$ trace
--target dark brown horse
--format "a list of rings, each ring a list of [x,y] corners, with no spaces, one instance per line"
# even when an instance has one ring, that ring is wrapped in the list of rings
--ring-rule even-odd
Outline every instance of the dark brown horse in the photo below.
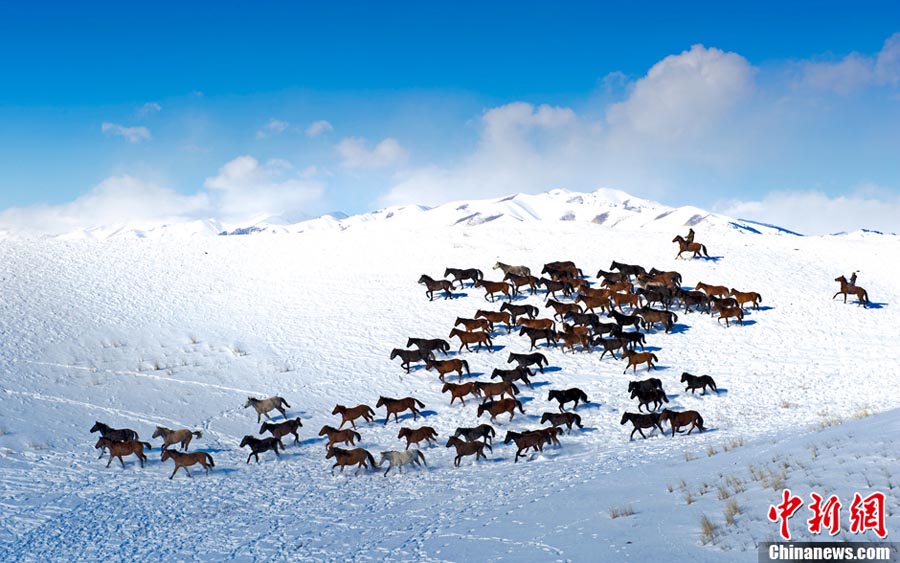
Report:
[[[259,461],[258,453],[273,450],[277,457],[281,457],[278,450],[280,442],[279,438],[271,437],[260,439],[250,435],[245,435],[242,440],[239,447],[249,446],[251,450],[246,462],[249,464],[250,459],[255,456],[257,464]]]
[[[498,377],[505,381],[513,382],[520,380],[526,384],[530,388],[532,387],[532,383],[528,376],[533,376],[533,372],[525,367],[520,366],[509,370],[505,370],[497,368],[493,370],[490,378],[494,379]]]
[[[687,372],[683,372],[680,381],[687,384],[685,391],[690,390],[693,395],[698,387],[702,390],[702,394],[706,395],[706,388],[709,387],[718,394],[718,391],[715,383],[712,377],[708,375],[695,376]]]
[[[737,318],[739,323],[743,325],[744,310],[740,307],[728,307],[720,306],[717,302],[712,307],[719,313],[718,322],[722,322],[723,317],[726,321],[726,327],[730,327],[729,318],[732,317]]]
[[[545,308],[553,308],[555,312],[554,319],[558,318],[561,322],[564,318],[565,314],[572,312],[581,313],[582,311],[581,307],[576,303],[566,303],[560,302],[554,299],[548,299],[545,305]]]
[[[641,430],[657,427],[664,435],[664,431],[660,423],[660,419],[661,415],[657,413],[643,414],[632,413],[624,412],[620,424],[623,425],[630,421],[634,427],[630,436],[631,441],[635,432],[639,432],[642,437],[646,439],[646,435]]]
[[[511,316],[509,312],[499,311],[492,311],[478,310],[475,315],[475,319],[482,319],[487,320],[490,324],[490,331],[493,331],[494,325],[502,323],[506,325],[508,335],[511,331]]]
[[[406,450],[408,450],[412,444],[418,445],[420,442],[425,441],[429,444],[437,439],[438,435],[434,428],[427,426],[423,426],[419,428],[415,428],[402,427],[398,434],[398,439],[406,438],[407,442]]]
[[[848,294],[851,294],[856,296],[858,300],[858,305],[862,305],[865,309],[870,302],[870,301],[866,290],[859,286],[855,285],[850,285],[849,283],[843,275],[841,275],[833,280],[839,282],[842,288],[833,297],[833,299],[839,295],[844,294],[844,303],[846,303]]]
[[[409,409],[413,413],[413,420],[417,420],[417,416],[422,413],[415,406],[425,409],[425,405],[420,401],[412,397],[406,397],[401,399],[397,399],[380,396],[376,404],[376,408],[384,406],[386,409],[386,416],[384,425],[386,425],[392,413],[395,417],[395,422],[399,423],[398,414]]]
[[[533,319],[539,314],[539,309],[533,305],[514,305],[508,302],[502,304],[499,311],[507,311],[510,313],[512,322],[516,323],[519,316],[527,316]]]
[[[517,450],[514,463],[517,463],[519,457],[526,457],[524,453],[529,449],[533,449],[536,453],[538,451],[543,452],[543,446],[546,441],[545,437],[541,434],[536,432],[529,432],[523,433],[508,431],[504,441],[505,445],[513,441],[516,443]]]
[[[549,365],[548,361],[544,355],[538,352],[525,354],[510,352],[507,363],[517,362],[518,366],[526,368],[531,365],[537,365],[540,372],[544,374],[544,366]]]
[[[702,417],[697,411],[686,411],[680,412],[672,411],[668,409],[664,409],[659,418],[660,422],[668,420],[672,429],[672,437],[683,426],[691,425],[691,429],[688,431],[688,435],[696,428],[701,432],[705,430]]]
[[[492,452],[492,447],[484,442],[480,441],[475,441],[467,442],[462,440],[455,436],[449,438],[446,447],[455,447],[457,454],[454,461],[454,466],[459,467],[462,457],[472,455],[476,455],[476,462],[479,457],[487,459],[483,449],[486,447]]]
[[[645,405],[648,409],[648,411],[657,409],[661,407],[663,403],[668,403],[669,401],[664,391],[660,388],[653,388],[645,390],[636,388],[631,391],[631,398],[633,399],[637,398],[639,402],[639,413]],[[650,406],[651,401],[654,405],[651,410]]]
[[[566,425],[569,431],[571,432],[573,424],[582,430],[584,428],[582,424],[580,415],[568,412],[559,413],[545,412],[542,416],[540,421],[541,423],[550,422],[554,428]]]
[[[294,443],[299,445],[299,435],[297,429],[303,425],[301,420],[298,416],[297,418],[277,423],[271,423],[267,422],[263,423],[259,431],[260,436],[267,431],[270,432],[272,436],[278,440],[282,450],[285,449],[282,438],[289,434],[293,434],[295,438]]]
[[[136,440],[114,441],[108,438],[100,437],[95,445],[95,449],[101,449],[101,456],[104,449],[108,450],[110,454],[110,458],[106,467],[110,467],[113,458],[118,458],[123,469],[125,466],[122,456],[131,455],[136,455],[140,462],[141,467],[144,467],[144,463],[147,459],[145,454],[143,453],[144,449],[151,450],[153,446],[149,443]]]
[[[646,270],[642,267],[638,265],[633,265],[621,263],[613,261],[610,267],[611,270],[616,269],[623,274],[631,276],[631,275],[636,276],[646,273]]]
[[[557,332],[552,329],[536,329],[523,326],[519,333],[520,336],[527,335],[531,342],[530,350],[536,349],[539,340],[546,340],[548,347],[550,344],[557,345],[558,343],[558,339]]]
[[[453,283],[458,281],[460,285],[460,289],[464,287],[464,280],[471,280],[473,283],[482,279],[483,279],[483,274],[481,270],[473,268],[466,269],[452,268],[445,268],[445,278],[452,275],[454,279]]]
[[[351,445],[355,445],[355,440],[361,440],[361,435],[351,428],[340,430],[327,425],[322,427],[318,435],[321,436],[327,436],[326,450],[338,443],[342,443]]]
[[[332,475],[334,468],[339,467],[341,472],[343,472],[344,467],[350,465],[358,465],[356,472],[357,474],[361,468],[372,469],[376,469],[378,466],[374,458],[367,450],[360,448],[356,448],[348,450],[335,447],[330,447],[326,454],[326,459],[335,458],[336,462],[332,467]]]
[[[369,405],[361,404],[351,408],[341,405],[336,405],[332,413],[334,415],[339,413],[342,417],[342,421],[338,428],[342,428],[344,423],[350,422],[355,430],[356,428],[355,420],[360,417],[364,418],[367,422],[374,422],[375,413]]]
[[[513,296],[518,296],[520,287],[529,287],[532,295],[536,293],[537,287],[536,289],[538,278],[530,275],[526,276],[521,276],[511,273],[504,275],[503,281],[508,281],[512,288]]]
[[[657,310],[647,307],[643,307],[636,312],[643,320],[645,330],[651,330],[656,322],[663,325],[666,333],[670,332],[678,318],[676,313],[668,311]]]
[[[476,350],[480,350],[483,343],[489,352],[493,353],[493,345],[492,340],[489,334],[485,332],[466,332],[455,328],[451,330],[449,338],[457,337],[461,343],[458,353],[462,351],[463,347],[470,352],[472,351],[468,344],[478,344]]]
[[[497,395],[502,399],[505,394],[512,398],[520,392],[518,388],[514,383],[505,381],[491,383],[476,381],[472,383],[478,394],[484,396],[483,404]]]
[[[516,407],[523,415],[525,412],[521,402],[513,398],[506,398],[496,401],[489,401],[478,406],[477,413],[477,417],[480,417],[484,412],[488,412],[492,421],[499,415],[505,413],[510,413],[510,421],[513,419]]]
[[[490,424],[482,424],[476,427],[458,427],[454,433],[454,437],[458,437],[462,436],[467,442],[475,441],[480,439],[484,440],[486,444],[491,445],[493,437],[496,436],[496,431]]]
[[[427,339],[410,337],[407,344],[407,348],[414,345],[420,350],[432,352],[436,349],[446,356],[450,349],[450,345],[445,339]]]
[[[439,374],[439,378],[443,383],[445,374],[455,371],[458,373],[459,379],[461,382],[463,373],[463,369],[465,369],[467,375],[471,375],[467,361],[462,359],[454,358],[455,359],[443,360],[425,360],[426,369],[429,370],[435,369]]]
[[[401,367],[405,369],[408,374],[411,370],[411,363],[414,362],[433,360],[434,356],[432,352],[420,349],[408,350],[394,348],[390,355],[390,359],[392,360],[397,357],[401,357]]]
[[[603,346],[603,352],[600,358],[602,360],[606,353],[610,353],[614,359],[619,359],[615,353],[616,349],[623,351],[627,350],[629,342],[622,338],[615,338],[605,339],[601,337],[596,337],[591,342],[592,346]]]
[[[192,478],[192,474],[189,470],[189,466],[199,463],[205,470],[205,473],[208,475],[210,467],[215,467],[214,461],[211,455],[205,452],[199,452],[185,453],[167,449],[162,452],[162,462],[172,458],[175,465],[175,469],[168,479],[172,480],[178,469],[183,467],[188,476]]]
[[[424,274],[419,278],[418,283],[426,285],[426,296],[429,297],[429,301],[433,301],[435,291],[444,291],[445,297],[446,300],[452,296],[452,291],[453,283],[448,280],[435,280],[429,276]]]
[[[130,440],[139,440],[138,433],[133,430],[125,428],[119,429],[113,428],[96,420],[90,431],[92,433],[99,432],[101,437],[107,438],[112,441],[119,442]],[[104,455],[106,448],[102,446],[99,459]]]

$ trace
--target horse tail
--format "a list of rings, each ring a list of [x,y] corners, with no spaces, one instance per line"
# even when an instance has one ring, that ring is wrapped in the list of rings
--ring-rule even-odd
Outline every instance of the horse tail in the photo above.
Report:
[[[139,442],[148,450],[152,450],[152,446],[150,443],[146,442]]]
[[[136,440],[139,440],[139,436],[137,432],[132,430],[128,431],[134,436],[130,439]]]
[[[370,452],[366,451],[365,451],[367,459],[371,463],[373,468],[379,468],[379,466]]]
[[[659,362],[658,358],[654,355],[656,354],[651,353],[650,355],[654,361]]]
[[[863,289],[862,294],[866,303],[870,303],[867,292],[865,289]]]
[[[537,353],[538,358],[546,365],[549,365],[549,363],[547,359],[543,354],[539,353]]]
[[[718,393],[718,390],[714,380],[710,377],[709,379],[709,383],[712,389]]]
[[[280,397],[279,398],[280,400],[283,405],[289,408],[293,408],[291,406],[284,398]]]
[[[426,408],[424,403],[417,399],[414,399],[414,402],[421,408]]]
[[[701,248],[705,257],[709,257],[707,250],[704,244],[701,244]]]
[[[200,438],[202,438],[202,431],[192,431],[192,433],[195,437]]]
[[[672,317],[674,322],[676,322],[678,321],[678,317],[676,313],[672,312]]]
[[[522,402],[518,400],[515,400],[515,406],[517,406],[522,414],[525,414],[525,411],[524,411]]]
[[[417,458],[421,459],[421,460],[427,467],[427,463],[424,455],[421,451],[417,450]]]
[[[211,467],[215,467],[215,464],[212,456],[208,453],[204,452],[205,456]]]
[[[698,413],[697,412],[696,420],[698,427],[701,431],[705,430],[702,416]]]
[[[576,414],[573,413],[573,416],[575,423],[579,428],[583,428],[580,415]]]
[[[479,281],[483,280],[484,275],[482,271],[479,269],[475,269],[477,281],[478,280]]]
[[[461,360],[461,365],[465,368],[467,375],[471,375],[471,374],[468,362],[465,360]]]
[[[519,394],[520,392],[519,388],[513,383],[510,383],[510,387],[512,391],[516,394]]]

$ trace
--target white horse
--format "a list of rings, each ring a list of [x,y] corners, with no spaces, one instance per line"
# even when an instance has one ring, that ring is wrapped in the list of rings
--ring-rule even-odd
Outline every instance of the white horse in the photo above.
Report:
[[[388,472],[396,465],[402,475],[402,466],[414,463],[420,466],[423,464],[427,466],[424,454],[417,449],[413,448],[406,451],[388,451],[380,453],[381,459],[379,465],[383,465],[385,461],[389,461],[389,466],[383,476],[387,476]]]
[[[250,397],[249,396],[244,406],[246,408],[253,406],[258,415],[258,424],[261,420],[261,416],[265,415],[270,420],[272,419],[268,414],[269,411],[276,409],[282,414],[282,417],[286,419],[286,412],[284,407],[292,408],[285,399],[279,396],[274,396],[262,400]]]

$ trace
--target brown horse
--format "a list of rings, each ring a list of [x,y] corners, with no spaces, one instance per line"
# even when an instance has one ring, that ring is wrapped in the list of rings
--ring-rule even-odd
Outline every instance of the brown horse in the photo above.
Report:
[[[263,422],[258,434],[262,435],[267,431],[278,440],[282,450],[285,449],[282,438],[289,434],[293,434],[295,438],[294,443],[299,445],[299,439],[298,428],[302,426],[302,421],[298,416],[297,418],[277,423]]]
[[[701,257],[701,253],[702,251],[702,256],[709,257],[706,247],[700,243],[686,241],[680,234],[671,240],[673,243],[678,242],[680,249],[675,259],[683,258],[680,255],[685,252],[693,252],[692,258]]]
[[[482,280],[479,280],[474,283],[474,287],[483,287],[486,292],[484,298],[487,302],[489,295],[491,302],[494,302],[494,294],[501,293],[509,299],[511,291],[510,286],[508,283],[502,281],[498,282]]]
[[[490,332],[493,328],[490,321],[488,319],[480,318],[471,319],[467,318],[457,317],[453,327],[459,326],[461,323],[467,332],[481,331]]]
[[[452,295],[453,282],[446,280],[435,280],[429,276],[424,274],[419,278],[418,283],[426,285],[426,296],[429,297],[429,301],[433,301],[435,291],[444,291],[444,298],[449,299]]]
[[[533,319],[521,318],[516,321],[515,327],[526,327],[534,329],[548,329],[555,330],[555,320],[544,318],[535,318]]]
[[[519,288],[525,286],[529,287],[532,295],[536,292],[536,283],[539,279],[531,275],[525,276],[520,276],[513,273],[509,273],[504,276],[503,281],[508,281],[512,288],[513,296],[517,296],[519,293]]]
[[[672,411],[665,408],[659,416],[660,422],[668,420],[671,424],[673,438],[677,430],[684,426],[691,425],[691,429],[688,432],[688,436],[696,427],[701,433],[705,430],[702,417],[697,411],[692,410],[680,412]]]
[[[610,294],[610,300],[614,307],[618,307],[621,312],[624,313],[624,305],[630,305],[632,312],[636,309],[641,306],[641,296],[636,294],[630,293],[615,292],[615,293]]]
[[[408,450],[412,444],[418,445],[420,442],[425,441],[429,444],[437,439],[438,435],[435,429],[429,426],[421,426],[423,427],[412,429],[414,428],[402,427],[398,434],[398,439],[406,438],[407,442],[406,450]]]
[[[445,381],[444,376],[448,373],[455,371],[458,373],[459,379],[461,382],[463,373],[463,369],[465,369],[467,375],[471,375],[467,361],[462,359],[454,358],[455,359],[443,360],[426,360],[425,365],[427,370],[436,369],[439,374],[439,379],[443,382]]]
[[[589,295],[583,294],[576,297],[576,303],[583,303],[585,311],[591,311],[593,314],[598,307],[601,311],[608,312],[610,309],[610,302],[609,298],[612,293],[607,290],[601,290],[604,295]]]
[[[433,352],[429,350],[417,349],[407,350],[396,348],[391,350],[390,359],[392,360],[397,357],[401,357],[401,368],[405,369],[408,374],[411,370],[411,363],[414,362],[433,360],[434,356]]]
[[[566,303],[560,302],[554,299],[550,299],[545,303],[545,308],[553,308],[555,311],[554,320],[558,317],[561,321],[564,317],[565,314],[572,312],[577,313],[581,313],[582,311],[581,307],[576,303]]]
[[[274,396],[262,400],[250,397],[249,396],[243,408],[253,407],[256,411],[258,415],[258,423],[261,422],[261,416],[264,415],[270,420],[272,419],[267,413],[272,410],[277,410],[281,413],[283,418],[286,418],[286,412],[284,407],[292,408],[285,399],[279,396]]]
[[[492,447],[484,442],[478,440],[467,442],[455,436],[449,438],[446,447],[455,447],[457,454],[454,461],[454,466],[459,467],[462,457],[472,455],[476,455],[476,462],[479,457],[487,459],[483,449],[486,447],[492,452]]]
[[[724,318],[726,321],[726,327],[730,327],[729,318],[732,317],[736,317],[741,325],[743,325],[743,320],[744,310],[740,307],[729,307],[721,306],[717,303],[713,303],[713,308],[719,313],[718,322],[719,322]]]
[[[191,431],[187,429],[172,430],[162,426],[156,426],[156,429],[151,438],[162,437],[163,441],[162,449],[164,450],[172,445],[180,443],[182,450],[187,450],[193,437],[202,438],[202,431]]]
[[[172,458],[175,465],[175,469],[168,479],[172,480],[178,469],[183,467],[188,476],[192,478],[192,475],[187,467],[199,463],[204,468],[207,475],[210,467],[215,467],[214,461],[211,455],[205,452],[200,452],[184,453],[173,450],[164,450],[162,453],[162,462]]]
[[[511,331],[511,318],[509,312],[501,311],[492,311],[478,310],[475,315],[476,320],[480,318],[487,320],[490,324],[490,331],[493,331],[495,324],[499,324],[501,323],[506,324],[508,335]]]
[[[477,393],[484,397],[483,403],[493,399],[494,396],[498,396],[502,399],[504,395],[514,398],[519,392],[518,387],[513,382],[503,381],[491,383],[476,381],[472,382]]]
[[[463,347],[465,347],[467,351],[472,352],[471,348],[469,348],[469,344],[478,344],[476,350],[480,350],[483,343],[489,352],[493,352],[493,344],[489,334],[485,332],[468,332],[453,328],[450,333],[449,338],[457,337],[460,340],[461,344],[458,352],[461,353]]]
[[[753,309],[759,309],[759,304],[762,300],[761,295],[756,292],[741,292],[731,287],[730,291],[730,295],[734,297],[738,303],[743,308],[744,303],[751,303]]]
[[[532,448],[535,452],[543,450],[543,446],[546,441],[545,437],[541,434],[536,432],[529,432],[523,433],[508,431],[504,441],[507,444],[512,441],[516,442],[517,450],[514,463],[517,463],[519,457],[526,457],[524,452]]]
[[[633,367],[633,373],[636,373],[636,366],[646,362],[648,371],[651,368],[656,369],[656,367],[653,363],[654,361],[659,362],[658,358],[651,352],[637,352],[624,348],[622,352],[623,358],[627,359],[627,365],[623,373],[627,372],[628,367]]]
[[[337,404],[332,412],[333,415],[341,413],[342,419],[339,429],[343,427],[343,424],[349,421],[355,430],[357,428],[355,421],[357,418],[362,417],[369,422],[374,422],[375,413],[372,408],[365,404],[361,404],[352,408]]]
[[[374,458],[367,450],[360,448],[356,448],[348,450],[335,447],[330,447],[326,454],[326,459],[335,458],[336,462],[332,467],[332,474],[335,467],[340,466],[342,473],[345,466],[357,464],[358,465],[356,473],[363,468],[369,469],[371,463],[371,469],[379,468]]]
[[[348,428],[348,429],[339,430],[330,426],[326,425],[323,426],[318,435],[321,436],[327,436],[326,450],[338,443],[342,443],[351,445],[355,445],[355,440],[361,440],[361,435],[352,429]]]
[[[384,425],[386,425],[392,413],[395,417],[395,422],[399,423],[398,414],[409,409],[412,412],[414,421],[421,412],[415,406],[425,409],[425,405],[420,401],[412,397],[406,397],[401,399],[397,399],[380,396],[376,404],[376,408],[383,406],[386,408],[386,416]]]
[[[575,353],[575,346],[580,344],[582,351],[592,352],[589,335],[578,332],[564,332],[558,336],[563,340],[561,346],[564,352],[567,347],[570,348],[573,354]],[[586,327],[577,327],[580,328],[588,328]]]
[[[148,451],[152,449],[152,444],[135,440],[128,440],[119,442],[113,441],[108,438],[100,437],[95,445],[95,449],[101,449],[101,456],[103,449],[109,449],[110,457],[106,467],[110,467],[113,458],[118,458],[123,469],[125,466],[122,456],[129,455],[136,455],[140,462],[142,469],[146,460],[146,456],[143,452],[145,447]]]
[[[729,295],[729,289],[725,286],[719,286],[708,284],[702,282],[698,282],[695,287],[695,290],[699,290],[705,292],[708,297],[719,296],[725,297]]]
[[[510,416],[510,421],[513,419],[516,407],[523,415],[525,412],[521,402],[513,398],[506,398],[496,401],[489,401],[478,406],[477,413],[478,419],[485,412],[490,413],[490,420],[493,422],[498,415],[509,412]]]
[[[865,309],[871,303],[866,290],[859,286],[849,284],[845,277],[842,275],[833,280],[839,282],[842,288],[833,297],[833,299],[839,295],[844,294],[844,303],[846,303],[848,294],[852,294],[856,296],[858,300],[858,305],[862,305]]]
[[[633,289],[633,284],[629,281],[623,281],[614,283],[604,279],[601,283],[608,291],[613,292],[619,292],[632,293],[634,288]]]
[[[463,384],[444,383],[441,393],[451,392],[451,397],[450,404],[452,405],[455,399],[460,399],[463,406],[465,406],[464,397],[470,394],[477,396],[479,391],[474,382],[471,381]]]
[[[670,332],[678,318],[676,313],[672,312],[653,309],[649,307],[643,307],[635,313],[643,318],[644,328],[648,330],[652,329],[654,324],[661,323],[664,328],[666,333]]]

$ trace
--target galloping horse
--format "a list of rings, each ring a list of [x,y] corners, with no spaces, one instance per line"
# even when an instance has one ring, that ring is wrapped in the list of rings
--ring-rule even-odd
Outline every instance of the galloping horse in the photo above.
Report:
[[[263,400],[250,397],[249,396],[244,406],[246,408],[253,406],[258,415],[258,419],[257,423],[261,422],[261,416],[264,415],[270,420],[272,419],[267,413],[272,410],[277,410],[281,413],[283,418],[286,418],[286,411],[283,407],[292,408],[285,399],[279,396],[274,396]]]
[[[423,427],[412,429],[414,428],[402,427],[398,433],[398,439],[406,438],[407,442],[406,448],[408,451],[412,444],[418,444],[424,440],[428,444],[437,439],[438,435],[434,428],[427,426],[421,426]]]
[[[676,259],[680,259],[683,252],[693,252],[692,258],[701,257],[701,252],[702,250],[702,255],[708,258],[709,256],[706,248],[704,244],[693,242],[688,242],[680,235],[679,235],[672,239],[673,244],[675,242],[679,243],[680,250],[676,256]]]
[[[385,478],[389,471],[395,467],[398,467],[398,471],[402,474],[402,466],[414,463],[419,466],[423,464],[427,466],[424,454],[417,449],[413,449],[401,452],[397,451],[387,451],[381,453],[381,466],[387,461],[390,465],[384,473]]]
[[[414,421],[421,412],[416,407],[417,404],[419,408],[425,408],[424,403],[412,397],[406,397],[401,399],[397,399],[380,396],[376,404],[376,408],[383,406],[386,408],[386,418],[384,424],[385,426],[389,420],[390,415],[393,414],[395,418],[395,422],[399,422],[398,413],[408,410],[412,412]]]
[[[448,280],[435,280],[428,275],[422,274],[417,283],[426,285],[426,296],[429,297],[429,301],[433,301],[435,291],[444,291],[445,299],[452,297],[452,293],[453,283]]]
[[[486,447],[492,452],[492,447],[484,442],[478,440],[469,442],[465,442],[454,436],[449,438],[446,447],[455,447],[457,454],[454,461],[454,466],[459,467],[462,457],[470,455],[476,455],[476,462],[479,457],[487,459],[483,449]]]
[[[451,275],[455,278],[451,284],[452,289],[452,283],[459,282],[460,284],[460,288],[464,288],[464,280],[471,280],[473,283],[479,280],[483,279],[483,274],[480,270],[473,268],[468,269],[450,268],[449,267],[445,269],[445,278]]]
[[[172,430],[162,426],[156,426],[156,429],[151,438],[162,437],[163,441],[162,449],[164,450],[172,445],[180,443],[182,450],[187,450],[193,437],[202,438],[202,431],[191,431],[187,429]]]
[[[696,428],[701,432],[705,430],[702,416],[696,411],[691,410],[682,412],[672,411],[665,408],[659,416],[661,422],[667,420],[670,422],[673,437],[680,427],[691,425],[688,435]]]
[[[344,423],[350,421],[354,429],[356,429],[355,419],[361,417],[370,422],[374,422],[374,411],[368,405],[362,404],[355,407],[349,408],[343,405],[337,404],[331,414],[340,414],[342,417],[342,421],[338,428],[342,428]]]
[[[288,434],[293,434],[295,438],[294,443],[299,445],[299,435],[297,429],[303,425],[301,420],[298,416],[297,418],[277,423],[270,423],[268,422],[262,423],[259,434],[263,434],[267,431],[278,440],[282,450],[286,449],[281,439]]]
[[[173,459],[175,465],[175,469],[169,479],[173,478],[178,469],[183,467],[188,476],[192,478],[192,475],[187,467],[199,463],[204,468],[207,475],[210,467],[215,467],[214,461],[211,455],[205,452],[200,452],[184,453],[166,449],[162,453],[162,460],[163,462],[169,459]]]
[[[348,450],[335,447],[330,447],[326,454],[326,459],[335,458],[336,462],[332,467],[332,475],[334,468],[340,466],[342,473],[345,466],[356,464],[358,465],[356,473],[363,468],[369,468],[368,462],[373,470],[379,467],[374,458],[367,450],[360,448],[356,448]]]
[[[101,457],[103,449],[108,449],[110,453],[110,457],[107,466],[108,468],[114,458],[118,458],[123,469],[125,466],[122,456],[135,454],[139,458],[141,467],[144,467],[144,463],[147,459],[143,451],[145,447],[149,450],[152,449],[152,445],[146,442],[142,442],[137,440],[130,440],[119,442],[113,441],[108,438],[100,437],[95,446],[96,449],[101,449]]]
[[[833,299],[842,293],[844,296],[844,303],[846,303],[848,294],[852,294],[856,296],[858,300],[858,305],[862,305],[866,308],[870,301],[866,290],[859,286],[849,284],[845,277],[842,275],[834,279],[834,281],[838,281],[841,285],[841,289],[833,297]]]
[[[439,374],[439,379],[444,382],[444,376],[448,373],[455,371],[458,373],[460,382],[462,379],[463,369],[465,369],[467,375],[471,375],[467,361],[456,358],[452,359],[446,360],[425,360],[426,370],[436,369]]]

